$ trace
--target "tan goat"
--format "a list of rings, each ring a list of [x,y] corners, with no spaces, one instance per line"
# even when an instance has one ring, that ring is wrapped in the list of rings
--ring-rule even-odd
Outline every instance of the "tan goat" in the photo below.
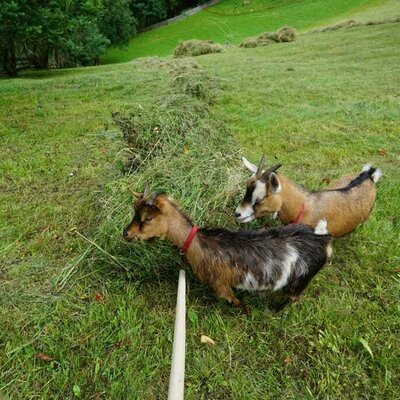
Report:
[[[331,184],[325,189],[318,191],[308,191],[295,183],[282,174],[277,172],[281,164],[276,165],[264,170],[265,154],[261,160],[258,167],[249,162],[246,158],[242,158],[243,163],[253,174],[247,182],[247,188],[245,196],[236,210],[235,215],[239,222],[248,222],[268,214],[273,214],[279,218],[282,223],[286,224],[301,222],[314,228],[322,218],[328,221],[328,231],[332,236],[339,237],[350,232],[367,219],[374,205],[376,194],[376,183],[382,175],[380,170],[369,165],[365,165],[361,173],[342,177]]]

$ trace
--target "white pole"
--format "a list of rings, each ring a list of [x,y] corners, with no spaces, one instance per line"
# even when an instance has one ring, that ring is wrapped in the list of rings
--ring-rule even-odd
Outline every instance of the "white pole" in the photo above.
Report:
[[[168,396],[168,400],[183,400],[184,392],[185,353],[185,342],[186,320],[185,322],[186,314],[186,307],[185,288],[186,284],[185,271],[180,269],[179,276],[176,312],[176,316],[174,334],[172,360],[171,371],[170,375]]]

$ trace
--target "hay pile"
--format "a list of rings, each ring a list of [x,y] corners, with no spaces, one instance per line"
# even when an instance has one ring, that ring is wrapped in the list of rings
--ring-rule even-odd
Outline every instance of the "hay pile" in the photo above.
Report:
[[[209,40],[201,40],[193,39],[191,40],[183,41],[175,48],[174,55],[176,57],[183,57],[205,55],[203,54],[219,53],[223,51],[224,47],[222,45],[213,42]]]
[[[386,19],[363,22],[359,22],[352,20],[350,20],[342,21],[334,25],[320,28],[314,30],[310,33],[318,33],[337,30],[342,29],[357,27],[364,26],[376,25],[392,23],[396,23],[400,22],[400,16],[398,17]]]
[[[400,21],[400,16],[397,16],[397,17],[386,19],[380,20],[368,21],[364,23],[362,24],[366,26],[372,25],[376,25],[394,23],[399,23]]]
[[[270,44],[276,43],[293,42],[296,38],[296,33],[294,29],[288,26],[285,26],[274,32],[266,32],[257,37],[248,38],[241,42],[239,46],[246,48],[251,48],[263,46],[266,46]]]
[[[358,25],[358,23],[356,21],[352,20],[347,20],[345,21],[341,21],[334,25],[330,26],[323,27],[315,30],[312,32],[320,32],[333,31],[345,28],[353,27]]]

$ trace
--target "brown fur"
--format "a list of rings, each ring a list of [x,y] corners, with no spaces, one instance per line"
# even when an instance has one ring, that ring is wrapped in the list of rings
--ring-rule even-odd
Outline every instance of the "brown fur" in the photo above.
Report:
[[[344,235],[350,232],[367,219],[373,207],[376,196],[376,188],[374,183],[369,179],[365,180],[359,185],[344,192],[332,190],[344,187],[353,179],[358,175],[346,176],[334,182],[329,186],[327,190],[311,193],[298,186],[283,175],[277,174],[281,188],[281,193],[273,193],[270,183],[267,183],[267,190],[266,197],[254,207],[256,219],[270,213],[278,211],[278,216],[282,223],[286,224],[294,222],[304,203],[305,207],[304,213],[299,221],[314,228],[320,219],[326,219],[328,223],[328,231],[332,236],[339,237]]]
[[[346,186],[354,179],[359,175],[357,174],[353,174],[351,175],[345,175],[330,183],[326,188],[326,190],[332,190],[342,188]]]
[[[125,239],[130,240],[136,237],[143,240],[155,237],[165,238],[180,248],[183,244],[188,236],[192,227],[184,215],[183,216],[164,194],[156,198],[154,203],[155,207],[148,206],[148,198],[140,198],[135,205],[135,210],[138,220],[133,222],[126,228],[124,233]],[[194,273],[201,282],[211,287],[215,292],[218,297],[223,298],[236,306],[240,306],[240,302],[235,295],[232,288],[238,285],[243,279],[243,272],[238,269],[228,268],[227,265],[217,263],[209,253],[202,248],[197,234],[194,238],[186,254],[188,261],[191,266]]]

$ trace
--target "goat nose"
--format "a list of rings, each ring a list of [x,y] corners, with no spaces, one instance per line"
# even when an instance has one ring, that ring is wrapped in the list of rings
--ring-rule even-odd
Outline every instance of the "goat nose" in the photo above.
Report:
[[[236,218],[239,218],[241,215],[241,213],[237,212],[234,213],[234,214]]]
[[[122,234],[124,238],[126,238],[128,234],[126,227],[124,230],[123,228]]]

